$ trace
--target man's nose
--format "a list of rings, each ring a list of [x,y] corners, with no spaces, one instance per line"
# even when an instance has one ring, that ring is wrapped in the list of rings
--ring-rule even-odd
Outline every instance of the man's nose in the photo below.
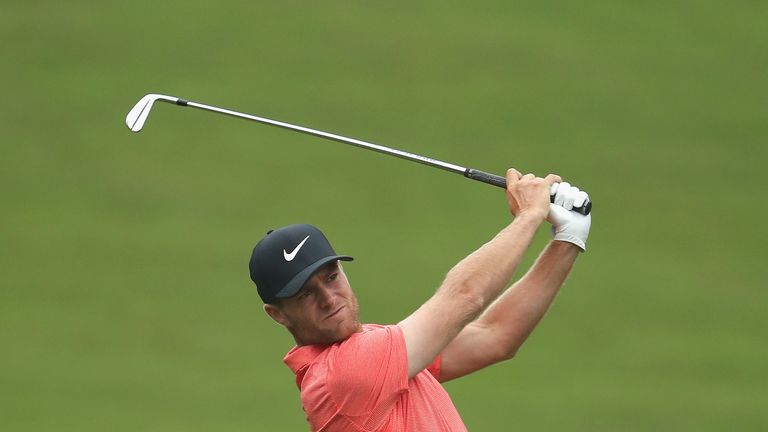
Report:
[[[320,306],[323,308],[330,308],[335,304],[333,291],[329,289],[324,287],[318,290]]]

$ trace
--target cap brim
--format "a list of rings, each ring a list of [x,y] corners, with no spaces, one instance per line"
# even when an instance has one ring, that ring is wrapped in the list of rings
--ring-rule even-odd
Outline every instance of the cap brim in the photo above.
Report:
[[[307,267],[291,279],[274,297],[277,298],[288,298],[294,296],[299,292],[306,282],[319,268],[328,263],[337,260],[348,261],[352,261],[354,257],[343,255],[335,255],[327,257],[321,259]]]

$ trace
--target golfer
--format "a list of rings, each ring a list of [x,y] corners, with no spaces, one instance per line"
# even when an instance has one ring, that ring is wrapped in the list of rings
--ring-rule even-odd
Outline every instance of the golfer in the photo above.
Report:
[[[325,236],[312,225],[292,225],[270,232],[255,246],[250,262],[250,273],[269,316],[292,334],[296,343],[283,360],[295,374],[304,411],[312,431],[465,431],[466,427],[441,383],[472,373],[487,366],[512,358],[546,312],[580,252],[585,250],[591,218],[570,210],[583,204],[588,195],[553,174],[543,178],[509,169],[507,173],[507,204],[515,219],[491,240],[451,268],[440,287],[422,306],[395,325],[360,324],[358,303],[340,262],[353,258],[335,253]],[[551,223],[554,237],[527,273],[509,288],[505,289],[539,227],[546,219]],[[399,285],[390,287],[393,292],[415,288]],[[555,204],[549,204],[552,191],[555,195]]]

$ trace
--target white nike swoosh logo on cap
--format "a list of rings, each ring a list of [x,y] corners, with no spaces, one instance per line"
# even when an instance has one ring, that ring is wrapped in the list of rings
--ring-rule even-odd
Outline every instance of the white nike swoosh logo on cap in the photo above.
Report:
[[[285,260],[288,262],[292,261],[295,257],[298,252],[309,238],[311,236],[309,235],[300,243],[299,243],[293,251],[289,253],[284,250],[284,252],[283,250]]]

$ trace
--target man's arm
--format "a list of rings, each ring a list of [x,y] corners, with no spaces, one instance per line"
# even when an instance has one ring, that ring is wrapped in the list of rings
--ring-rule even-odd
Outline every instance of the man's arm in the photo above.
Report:
[[[544,179],[531,175],[521,176],[518,171],[511,169],[507,173],[507,196],[509,208],[516,216],[513,222],[499,233],[496,237],[460,262],[450,271],[436,294],[411,315],[398,324],[403,331],[408,359],[408,376],[413,377],[431,363],[459,333],[466,325],[474,320],[499,294],[507,285],[523,255],[530,245],[537,229],[549,212],[549,187],[560,180],[559,176],[551,175]]]
[[[550,206],[549,220],[553,225],[554,241],[550,243],[527,274],[502,295],[478,320],[466,326],[443,352],[440,380],[447,381],[467,374],[487,366],[513,357],[546,312],[569,273],[580,251],[584,251],[591,224],[591,215],[586,216],[570,211],[574,207],[580,207],[589,195],[567,183],[560,183],[552,188],[555,198],[555,204]]]
[[[479,319],[466,326],[442,353],[441,381],[452,380],[490,365],[513,357],[539,322],[551,304],[570,271],[580,251],[575,245],[565,242],[553,241],[546,247],[533,266],[524,276],[496,300]]]

